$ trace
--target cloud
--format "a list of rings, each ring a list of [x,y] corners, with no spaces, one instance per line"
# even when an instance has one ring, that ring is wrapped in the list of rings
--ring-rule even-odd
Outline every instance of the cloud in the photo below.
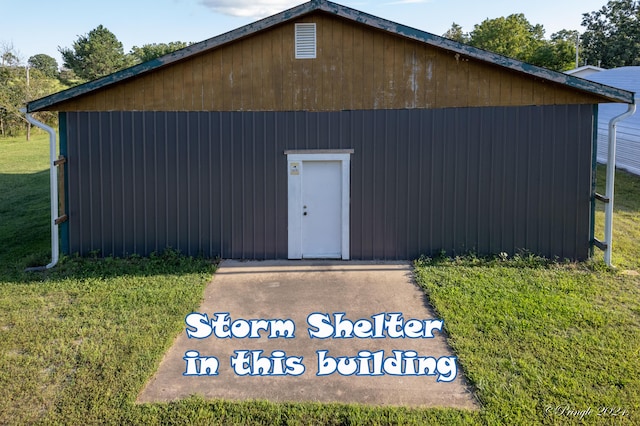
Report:
[[[425,3],[429,3],[432,1],[430,0],[399,0],[397,1],[386,3],[388,5],[409,4],[416,4]]]
[[[242,17],[252,17],[259,18],[269,16],[283,11],[297,5],[304,3],[304,0],[200,0],[201,4],[211,9],[215,12],[228,15]]]

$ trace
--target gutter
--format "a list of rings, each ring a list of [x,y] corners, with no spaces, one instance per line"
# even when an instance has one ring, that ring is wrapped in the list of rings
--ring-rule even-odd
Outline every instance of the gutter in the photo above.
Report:
[[[45,266],[28,268],[27,271],[41,271],[53,268],[58,263],[59,257],[59,246],[58,241],[59,237],[58,226],[56,222],[58,215],[58,180],[55,163],[56,159],[56,134],[54,129],[36,120],[24,108],[19,111],[24,113],[27,121],[33,125],[44,130],[49,133],[50,145],[50,188],[51,210],[51,246],[52,258],[50,263]]]
[[[613,217],[614,199],[615,166],[616,164],[616,129],[619,122],[633,115],[636,111],[636,103],[628,104],[628,110],[624,113],[611,119],[609,123],[607,164],[606,173],[606,190],[605,197],[607,201],[605,207],[605,243],[604,259],[607,266],[613,267],[611,262],[612,242]]]

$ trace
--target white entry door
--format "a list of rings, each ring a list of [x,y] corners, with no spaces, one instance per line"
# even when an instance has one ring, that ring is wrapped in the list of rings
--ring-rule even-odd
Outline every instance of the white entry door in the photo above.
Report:
[[[302,161],[302,230],[302,258],[341,258],[341,239],[342,232],[341,219],[342,191],[341,161]]]
[[[350,186],[350,156],[353,150],[338,150],[317,152],[311,151],[286,151],[288,167],[288,255],[289,259],[320,258],[349,259],[349,208]]]

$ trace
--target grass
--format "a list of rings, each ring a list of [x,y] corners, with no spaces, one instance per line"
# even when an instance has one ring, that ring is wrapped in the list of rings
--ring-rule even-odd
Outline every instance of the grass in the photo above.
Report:
[[[615,180],[614,215],[613,225],[614,229],[612,256],[612,264],[621,269],[640,270],[640,179],[636,176],[618,169]],[[598,201],[596,216],[596,235],[600,240],[604,240],[604,204]],[[601,194],[605,194],[604,184],[606,176],[605,167],[599,166],[597,176],[597,191]],[[593,260],[603,260],[603,253],[597,250]]]
[[[48,136],[34,130],[31,142],[26,142],[24,137],[0,140],[0,199],[0,274],[6,277],[25,263],[31,266],[48,263],[47,258],[50,254],[50,240],[43,236],[50,236],[49,223],[49,209]]]
[[[547,407],[570,407],[576,410],[596,409],[600,407],[622,407],[630,412],[636,423],[640,417],[640,364],[637,359],[640,352],[640,283],[635,277],[623,276],[610,271],[589,269],[585,265],[545,263],[535,259],[483,260],[465,258],[461,259],[433,261],[428,259],[417,262],[418,282],[426,291],[451,337],[450,342],[484,406],[483,420],[490,424],[569,423],[569,418],[557,415],[544,415]],[[629,416],[619,420],[632,424]],[[593,416],[589,421],[598,422]]]
[[[621,267],[614,271],[607,269],[598,258],[583,264],[559,264],[532,257],[517,257],[510,259],[422,259],[416,262],[416,276],[444,322],[459,360],[483,407],[480,412],[440,409],[387,408],[333,404],[206,401],[197,397],[167,404],[134,404],[138,393],[152,375],[173,338],[181,332],[184,315],[197,307],[216,266],[208,260],[184,257],[170,251],[148,258],[108,259],[65,257],[54,271],[23,273],[25,267],[49,262],[47,139],[40,135],[28,143],[21,140],[0,140],[0,345],[0,424],[46,423],[63,424],[237,424],[336,425],[393,424],[582,424],[579,419],[555,407],[593,411],[582,420],[588,424],[637,424],[640,418],[640,277],[624,271],[640,271],[640,178],[618,173],[613,262]],[[599,407],[620,407],[629,413],[623,417],[597,417]]]
[[[214,268],[210,262],[182,257],[169,252],[150,259],[133,258],[125,260],[107,259],[67,259],[53,272],[33,274],[18,281],[3,281],[0,285],[0,343],[2,347],[0,368],[0,422],[20,418],[20,423],[46,419],[66,423],[99,423],[121,417],[123,407],[132,407],[139,388],[146,380],[180,329],[179,319],[198,306],[204,285],[210,278]]]

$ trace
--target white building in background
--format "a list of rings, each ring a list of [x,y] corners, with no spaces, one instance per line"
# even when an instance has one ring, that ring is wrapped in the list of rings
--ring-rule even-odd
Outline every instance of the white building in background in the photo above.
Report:
[[[588,76],[606,70],[596,66],[588,65],[584,65],[586,66],[579,67],[571,70],[565,71],[565,74],[574,75],[572,76],[588,79]]]
[[[640,111],[634,115],[618,123],[617,128],[616,166],[640,176]],[[617,68],[603,71],[589,75],[586,79],[607,85],[635,92],[637,101],[640,91],[640,66]],[[606,163],[608,139],[608,124],[612,117],[622,114],[627,110],[627,105],[605,104],[600,104],[598,116],[598,149],[597,158],[599,163]]]

